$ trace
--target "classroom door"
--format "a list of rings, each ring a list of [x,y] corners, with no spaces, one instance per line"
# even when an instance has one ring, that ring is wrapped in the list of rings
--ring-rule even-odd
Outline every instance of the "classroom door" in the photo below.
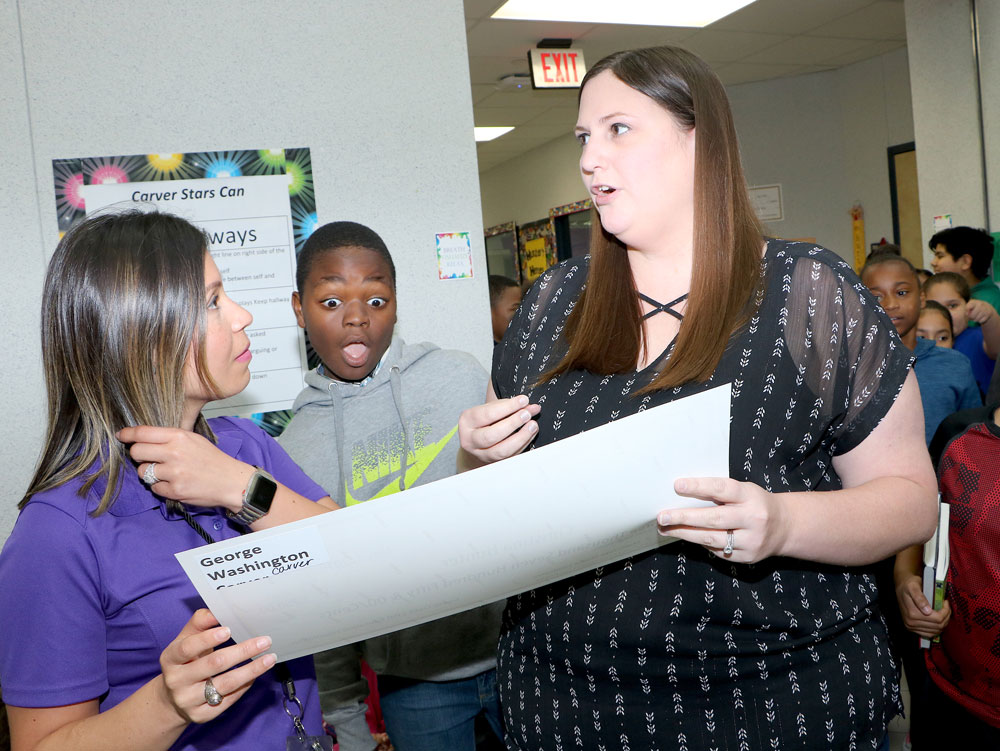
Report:
[[[914,142],[909,142],[888,148],[894,242],[900,246],[903,257],[907,258],[916,268],[924,267],[924,245],[921,231],[916,152]]]

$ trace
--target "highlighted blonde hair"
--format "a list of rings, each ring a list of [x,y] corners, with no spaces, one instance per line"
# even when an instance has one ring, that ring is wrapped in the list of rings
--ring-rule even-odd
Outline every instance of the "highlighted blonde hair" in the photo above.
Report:
[[[50,260],[44,286],[42,316],[42,351],[48,402],[48,427],[39,464],[20,508],[36,494],[87,474],[79,494],[84,495],[100,477],[108,482],[94,515],[105,512],[117,495],[122,472],[133,468],[126,448],[114,436],[122,428],[141,424],[180,427],[184,402],[184,371],[192,341],[196,343],[194,360],[198,375],[210,390],[217,391],[205,365],[204,336],[205,295],[204,268],[207,243],[203,232],[185,220],[169,214],[132,211],[90,217],[66,233]],[[200,415],[194,430],[212,439],[213,435]]]

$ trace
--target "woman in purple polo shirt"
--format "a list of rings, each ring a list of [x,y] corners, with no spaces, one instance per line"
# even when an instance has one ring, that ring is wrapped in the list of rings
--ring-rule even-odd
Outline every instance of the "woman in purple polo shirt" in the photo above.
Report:
[[[38,468],[20,505],[21,513],[0,556],[0,677],[10,721],[13,749],[96,748],[164,749],[283,748],[294,727],[283,709],[283,694],[292,688],[303,705],[304,729],[313,736],[321,733],[321,717],[310,657],[276,665],[267,636],[227,645],[231,634],[204,608],[173,553],[335,508],[325,491],[307,478],[272,439],[247,421],[227,418],[205,419],[200,412],[207,402],[239,393],[248,383],[250,314],[226,295],[202,233],[186,221],[166,214],[130,212],[90,218],[64,236],[51,260],[43,294],[42,345],[48,395],[48,430]]]

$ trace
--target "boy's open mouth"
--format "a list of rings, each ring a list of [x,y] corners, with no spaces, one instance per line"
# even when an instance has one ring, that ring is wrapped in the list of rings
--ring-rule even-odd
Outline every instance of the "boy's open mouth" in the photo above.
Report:
[[[353,367],[357,367],[363,365],[367,360],[369,348],[367,344],[363,342],[352,342],[343,347],[344,358],[347,363]]]

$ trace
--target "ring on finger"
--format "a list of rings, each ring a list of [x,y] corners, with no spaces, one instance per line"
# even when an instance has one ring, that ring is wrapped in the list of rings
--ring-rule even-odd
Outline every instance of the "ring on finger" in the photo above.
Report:
[[[727,532],[726,543],[723,552],[723,556],[731,556],[734,551],[734,530],[728,530]]]
[[[219,705],[223,702],[224,697],[213,684],[211,677],[206,679],[204,690],[204,697],[207,704],[214,707]]]
[[[147,466],[143,474],[142,479],[144,483],[150,486],[159,482],[160,481],[155,472],[156,462],[150,462]]]

